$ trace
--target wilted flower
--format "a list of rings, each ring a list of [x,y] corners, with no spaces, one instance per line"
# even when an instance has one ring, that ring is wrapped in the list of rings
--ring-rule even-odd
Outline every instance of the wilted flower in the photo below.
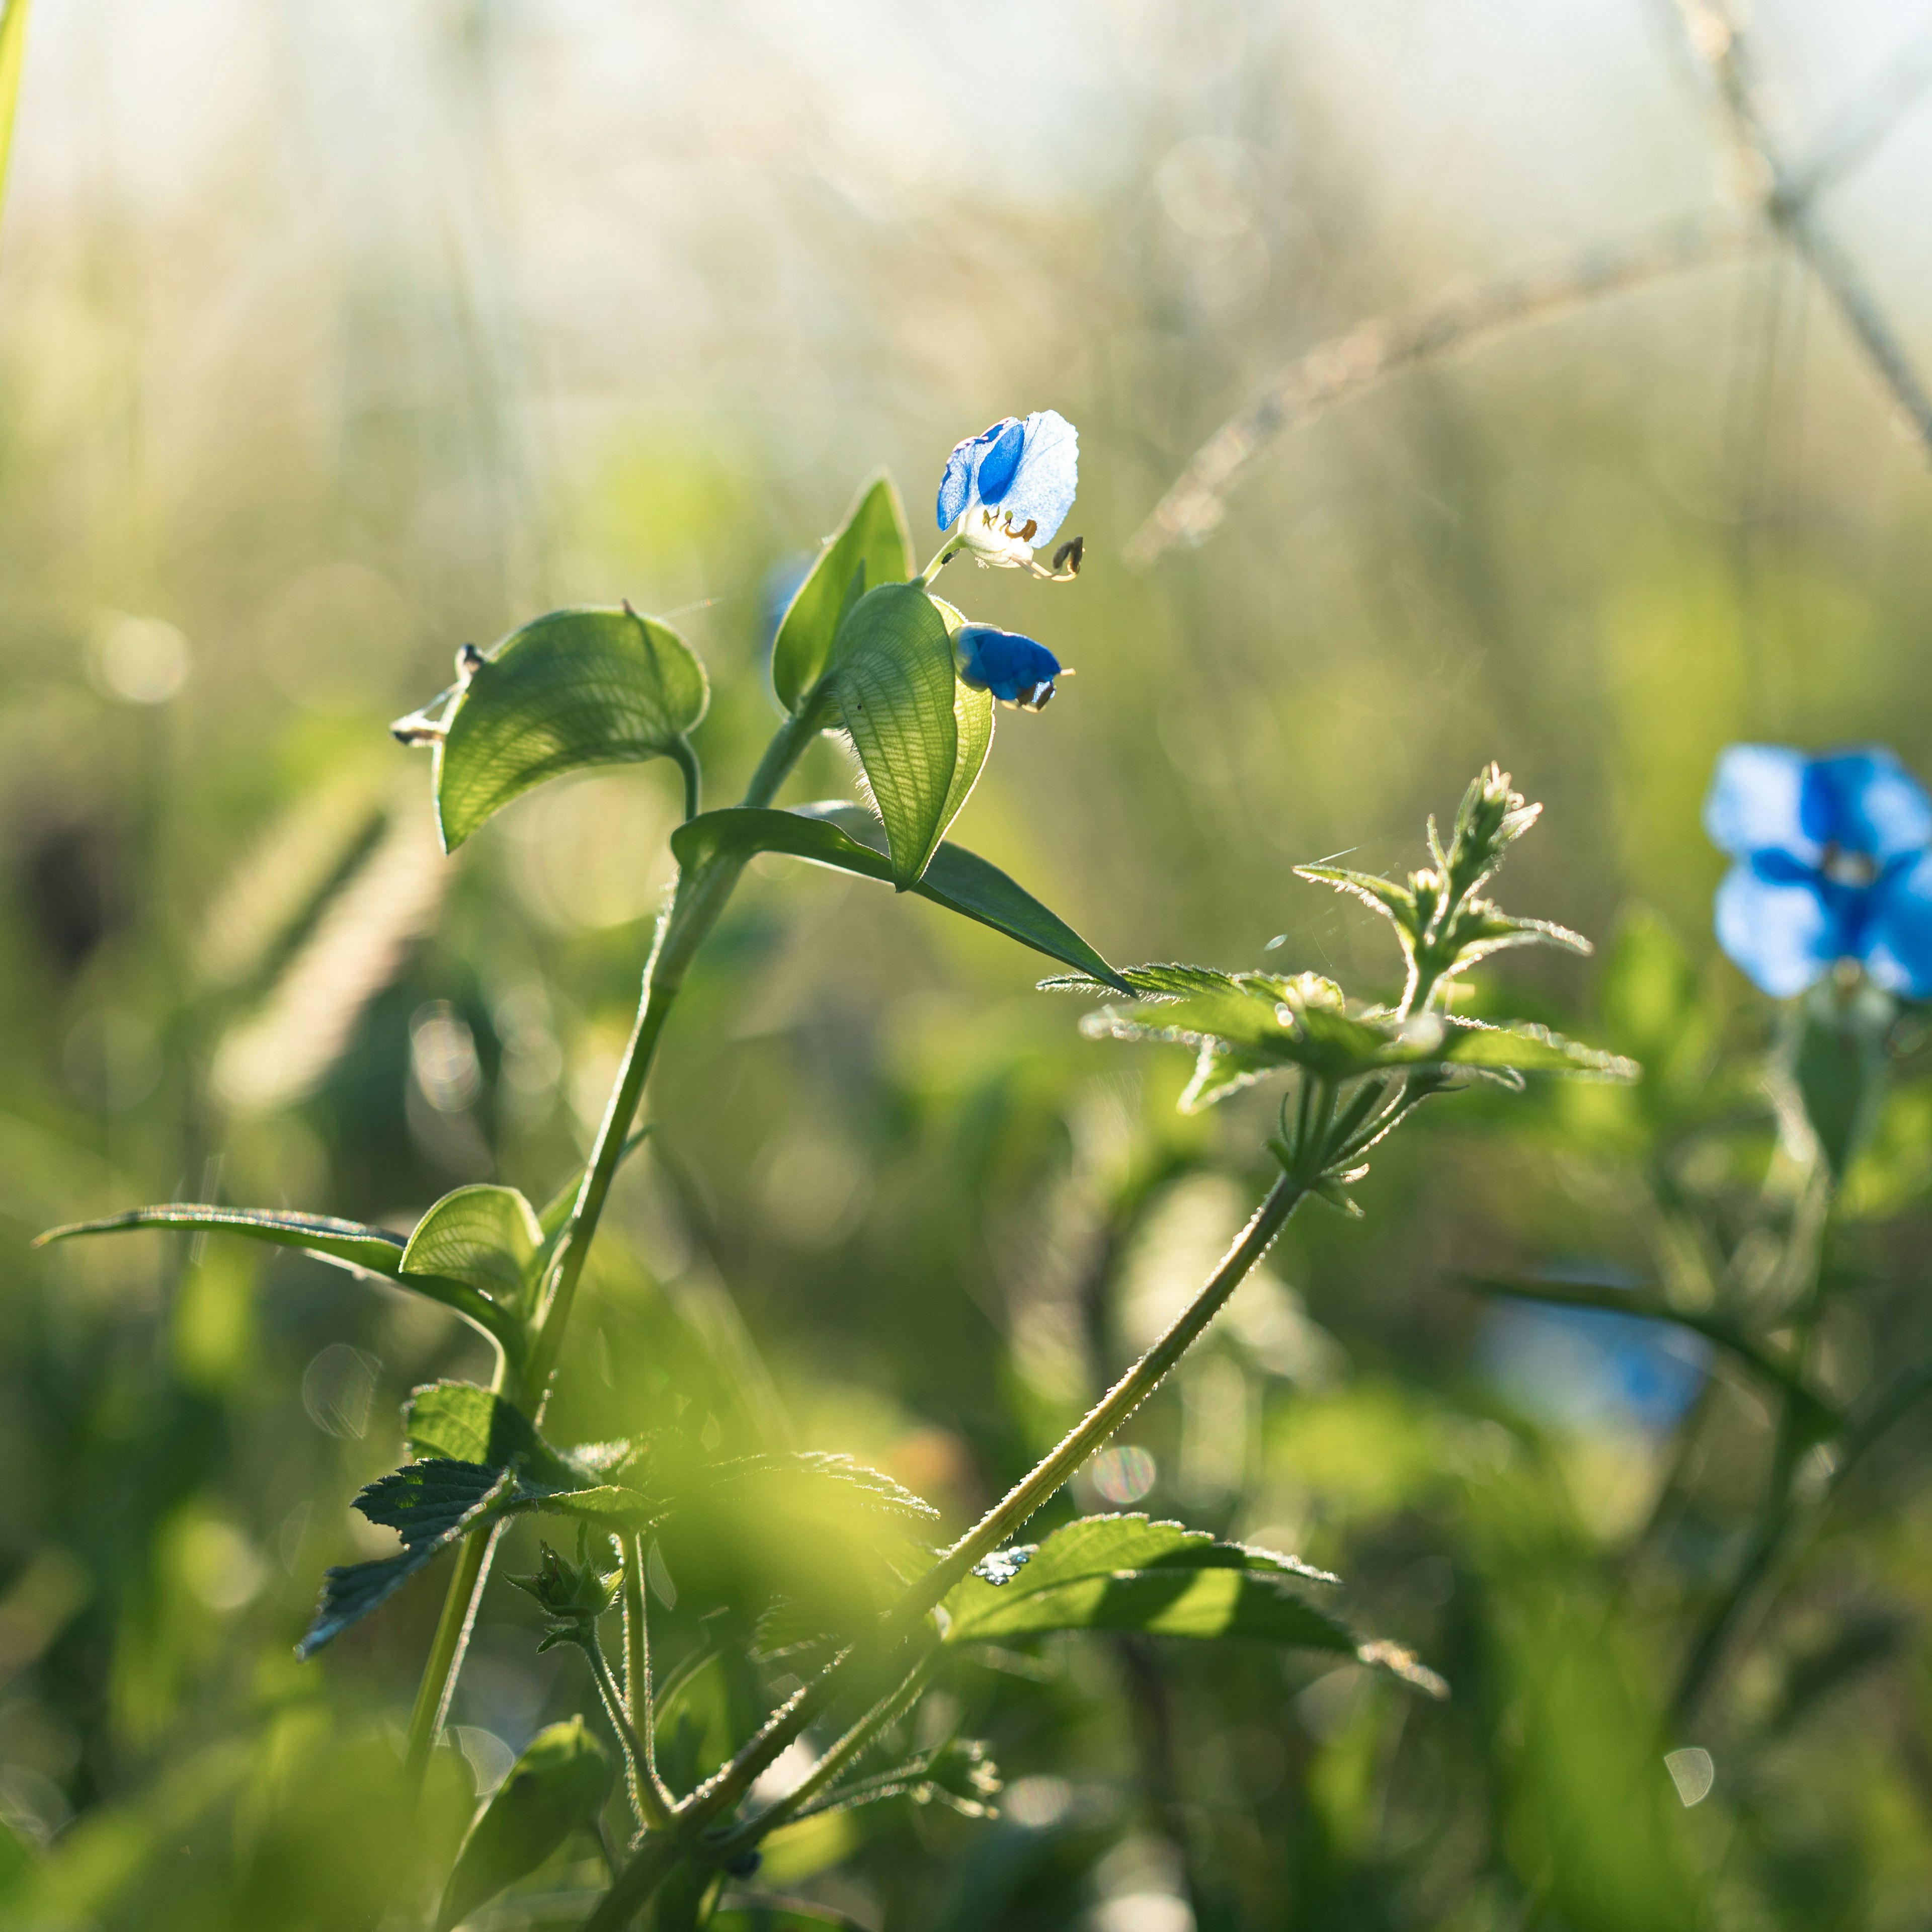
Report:
[[[1721,754],[1704,812],[1705,827],[1714,843],[1736,860],[1717,892],[1714,928],[1723,949],[1764,992],[1782,998],[1801,993],[1843,959],[1858,962],[1886,990],[1919,998],[1932,994],[1932,798],[1888,750],[1874,747],[1818,757],[1790,747],[1732,746]]]
[[[1063,668],[1050,651],[1028,638],[986,625],[968,624],[959,633],[955,646],[956,664],[961,681],[974,688],[990,691],[996,699],[1034,711],[1042,710],[1054,694],[1055,681]]]
[[[977,436],[959,442],[950,457],[938,494],[938,524],[943,532],[958,524],[960,541],[982,564],[1048,572],[1034,562],[1034,550],[1050,542],[1073,504],[1077,488],[1078,434],[1073,424],[1051,410],[997,422]]]

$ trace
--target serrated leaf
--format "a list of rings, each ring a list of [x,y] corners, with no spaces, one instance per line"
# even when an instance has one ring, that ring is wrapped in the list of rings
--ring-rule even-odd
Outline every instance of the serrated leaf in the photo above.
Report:
[[[467,1282],[430,1274],[401,1274],[401,1264],[408,1245],[403,1237],[371,1226],[291,1210],[248,1209],[189,1203],[170,1203],[131,1210],[119,1214],[55,1228],[40,1234],[32,1245],[38,1246],[82,1235],[148,1228],[225,1232],[280,1246],[296,1249],[355,1274],[385,1280],[425,1296],[466,1318],[514,1356],[522,1346],[515,1322]]]
[[[1407,931],[1413,927],[1415,912],[1414,894],[1406,886],[1388,880],[1348,868],[1323,866],[1304,866],[1294,868],[1296,876],[1310,881],[1327,884],[1358,898]]]
[[[1492,1025],[1449,1017],[1442,1051],[1430,1058],[1450,1066],[1528,1072],[1546,1072],[1625,1083],[1639,1079],[1642,1071],[1635,1061],[1572,1041],[1540,1025],[1520,1022]]]
[[[844,1504],[866,1511],[922,1523],[937,1520],[939,1513],[932,1504],[883,1474],[843,1455],[823,1452],[772,1452],[707,1465],[688,1472],[667,1494],[652,1492],[652,1506],[661,1521],[674,1513],[703,1508],[729,1491],[755,1490],[778,1505],[789,1492],[795,1501],[815,1489]]]
[[[544,781],[581,768],[670,755],[703,716],[709,698],[705,672],[698,657],[673,628],[624,608],[581,607],[554,612],[516,631],[474,673],[450,711],[436,751],[434,791],[444,849],[453,851],[502,806]]]
[[[574,1828],[594,1829],[612,1786],[614,1768],[607,1753],[579,1716],[542,1730],[519,1756],[506,1778],[470,1826],[446,1888],[436,1920],[437,1932],[448,1932],[508,1886],[544,1863]]]
[[[403,1277],[420,1273],[464,1282],[506,1307],[525,1312],[536,1284],[536,1264],[544,1234],[530,1204],[517,1190],[500,1186],[477,1184],[458,1188],[436,1202],[424,1214],[410,1238],[400,1268]]]
[[[1358,1641],[1344,1624],[1286,1590],[1270,1578],[1240,1570],[1168,1568],[1081,1578],[1028,1594],[1014,1594],[974,1620],[970,1632],[974,1640],[1010,1640],[1074,1630],[1108,1630],[1193,1638],[1243,1637],[1354,1655]]]
[[[880,586],[861,597],[840,628],[824,681],[853,743],[889,841],[892,884],[904,891],[919,880],[944,832],[961,764],[952,650],[944,622],[921,584]]]
[[[375,1520],[388,1520],[403,1537],[404,1548],[396,1557],[330,1568],[325,1574],[321,1600],[312,1623],[297,1646],[297,1656],[305,1660],[338,1634],[378,1608],[445,1548],[495,1511],[514,1482],[508,1472],[454,1462],[413,1466],[382,1479],[358,1497],[356,1504]]]
[[[1252,1546],[1222,1541],[1179,1524],[1130,1513],[1084,1517],[1054,1533],[1038,1546],[1000,1552],[952,1589],[946,1600],[949,1642],[962,1642],[1022,1632],[1005,1622],[1013,1604],[1029,1597],[1079,1583],[1103,1581],[1125,1573],[1234,1568],[1334,1585],[1339,1580],[1294,1558]]]
[[[682,868],[694,872],[709,860],[723,855],[776,852],[886,884],[892,880],[885,833],[878,818],[860,806],[837,800],[784,810],[736,807],[705,814],[678,828],[670,842]],[[958,846],[942,842],[913,892],[1080,970],[1082,983],[1105,992],[1128,990],[1113,969],[1079,934],[998,868]]]
[[[521,1460],[526,1470],[540,1480],[568,1486],[574,1474],[562,1456],[544,1440],[527,1417],[501,1396],[472,1383],[445,1380],[414,1388],[403,1410],[405,1440],[412,1456],[478,1463],[501,1471]]]
[[[786,710],[796,712],[825,670],[855,575],[859,578],[860,594],[884,584],[904,583],[912,574],[910,544],[902,506],[890,478],[882,472],[863,485],[841,528],[827,542],[788,606],[774,640],[771,664],[774,688]]]

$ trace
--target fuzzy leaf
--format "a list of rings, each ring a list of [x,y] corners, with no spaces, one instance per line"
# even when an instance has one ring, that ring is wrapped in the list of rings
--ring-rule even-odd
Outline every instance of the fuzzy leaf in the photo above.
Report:
[[[535,1286],[535,1267],[544,1233],[530,1204],[519,1192],[509,1187],[479,1184],[460,1187],[442,1198],[428,1210],[412,1234],[401,1262],[404,1278],[419,1273],[463,1281],[507,1307],[524,1312]]]
[[[785,811],[736,807],[706,814],[680,827],[670,842],[681,866],[692,872],[715,856],[771,850],[888,884],[891,878],[886,835],[878,818],[860,806],[834,800]],[[1079,970],[1080,983],[1102,992],[1128,991],[1127,985],[1080,935],[998,868],[960,847],[942,842],[914,892]]]
[[[1428,1058],[1454,1066],[1528,1072],[1546,1072],[1616,1082],[1631,1082],[1640,1078],[1641,1069],[1633,1060],[1568,1040],[1539,1025],[1520,1022],[1493,1026],[1452,1017],[1448,1021],[1443,1050]]]
[[[709,698],[704,666],[675,630],[623,608],[580,607],[551,613],[514,632],[474,674],[446,719],[446,731],[437,746],[434,790],[444,849],[453,851],[496,812],[532,787],[575,769],[669,755],[703,716]]]
[[[1406,930],[1412,928],[1415,916],[1415,896],[1408,888],[1394,881],[1347,868],[1323,866],[1304,866],[1294,868],[1295,875],[1310,881],[1325,884],[1358,898]]]
[[[903,508],[890,478],[880,472],[862,488],[839,530],[830,538],[784,614],[774,641],[771,668],[774,688],[786,710],[796,712],[824,672],[856,575],[860,596],[882,584],[904,584],[911,574],[911,550]]]
[[[824,682],[856,749],[889,842],[891,882],[902,891],[919,880],[944,832],[956,794],[961,802],[977,775],[976,766],[959,783],[963,764],[955,704],[956,677],[952,646],[944,622],[922,585],[903,584],[879,586],[861,598],[840,628]]]
[[[538,1868],[575,1828],[593,1829],[610,1790],[614,1768],[607,1753],[579,1716],[541,1730],[518,1757],[503,1783],[473,1821],[446,1886],[436,1920],[436,1932],[448,1932],[518,1880]]]
[[[414,1388],[404,1409],[404,1438],[412,1455],[422,1459],[443,1458],[484,1465],[500,1472],[520,1461],[525,1474],[553,1487],[579,1486],[578,1474],[566,1459],[544,1441],[526,1417],[504,1398],[474,1384],[446,1379]]]

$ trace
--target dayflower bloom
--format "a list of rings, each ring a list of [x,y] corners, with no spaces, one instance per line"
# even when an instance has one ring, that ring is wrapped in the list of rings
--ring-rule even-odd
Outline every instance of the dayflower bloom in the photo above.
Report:
[[[1052,652],[1030,638],[984,625],[968,624],[959,632],[955,647],[956,670],[961,681],[972,687],[990,691],[997,699],[1034,711],[1042,710],[1054,695],[1056,680],[1063,669]]]
[[[1932,995],[1932,798],[1888,750],[1873,747],[1819,757],[1791,748],[1750,745],[1730,746],[1720,756],[1703,815],[1712,840],[1736,860],[1717,892],[1714,928],[1723,949],[1764,992],[1780,998],[1803,992],[1840,961],[1856,962],[1886,991],[1919,998]]]
[[[938,494],[938,525],[943,532],[958,523],[960,536],[971,554],[985,566],[1044,570],[1034,562],[1034,549],[1049,544],[1072,505],[1077,489],[1078,434],[1074,426],[1052,410],[1003,420],[956,446],[950,458]]]

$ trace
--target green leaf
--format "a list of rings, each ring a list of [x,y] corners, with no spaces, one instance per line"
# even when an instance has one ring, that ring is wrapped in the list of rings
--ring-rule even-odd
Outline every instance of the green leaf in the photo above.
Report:
[[[602,1746],[579,1716],[541,1730],[518,1759],[503,1783],[475,1820],[461,1848],[443,1894],[436,1921],[437,1932],[448,1932],[512,1884],[542,1864],[575,1828],[594,1829],[613,1781],[613,1765]]]
[[[139,1208],[104,1218],[57,1227],[38,1235],[32,1245],[37,1247],[82,1234],[152,1228],[191,1230],[219,1229],[279,1246],[296,1248],[352,1270],[393,1278],[399,1271],[406,1244],[404,1238],[385,1229],[328,1216],[292,1211],[237,1208],[189,1203],[169,1203]]]
[[[516,631],[473,673],[448,716],[436,753],[435,795],[443,847],[452,852],[497,810],[544,781],[584,767],[688,753],[683,740],[703,716],[709,698],[705,670],[694,652],[670,627],[625,608],[582,607],[554,612]]]
[[[405,1441],[412,1456],[484,1465],[500,1472],[521,1460],[526,1474],[552,1486],[572,1487],[578,1479],[574,1468],[563,1455],[544,1441],[528,1418],[505,1398],[472,1383],[446,1380],[414,1388],[403,1411]]]
[[[1871,1137],[1881,1113],[1888,1078],[1888,1036],[1898,1014],[1892,996],[1862,980],[1846,991],[1828,979],[1811,988],[1792,1010],[1784,1049],[1804,1118],[1834,1181],[1841,1184],[1848,1168]]]
[[[830,801],[790,810],[733,808],[706,814],[677,829],[670,842],[682,868],[692,872],[716,856],[770,850],[884,883],[891,882],[885,833],[878,819],[860,806]],[[914,892],[1079,970],[1082,984],[1100,991],[1129,991],[1126,984],[1082,937],[996,867],[959,847],[942,842]]]
[[[912,574],[910,545],[903,509],[892,480],[882,472],[862,487],[843,524],[827,542],[786,610],[773,643],[772,674],[775,690],[786,710],[796,712],[824,672],[856,576],[860,596],[883,584],[904,584]]]
[[[398,1556],[329,1569],[325,1574],[322,1597],[315,1617],[297,1647],[297,1655],[304,1660],[344,1630],[374,1611],[446,1547],[496,1510],[515,1480],[507,1472],[452,1460],[412,1465],[370,1486],[356,1498],[356,1505],[373,1520],[398,1528],[405,1546]]]
[[[1304,866],[1294,868],[1295,876],[1313,882],[1326,884],[1361,901],[1392,921],[1405,932],[1412,932],[1415,921],[1416,906],[1414,892],[1405,886],[1388,880],[1348,868],[1322,866]]]
[[[422,1274],[464,1282],[506,1307],[525,1312],[536,1284],[537,1261],[544,1234],[534,1211],[521,1192],[508,1187],[478,1184],[459,1188],[440,1199],[426,1212],[411,1235],[401,1263],[401,1278]]]
[[[1189,1638],[1243,1638],[1336,1653],[1382,1669],[1436,1696],[1447,1694],[1442,1681],[1400,1647],[1381,1640],[1362,1642],[1344,1624],[1286,1588],[1290,1576],[1334,1583],[1334,1577],[1273,1552],[1217,1540],[1178,1525],[1130,1514],[1082,1519],[1053,1534],[1035,1550],[1001,1552],[948,1594],[946,1642],[956,1644],[1031,1637],[1064,1630],[1105,1629]]]
[[[651,1492],[653,1520],[664,1520],[678,1512],[711,1506],[729,1493],[752,1493],[772,1508],[808,1507],[815,1490],[843,1506],[867,1513],[924,1523],[938,1520],[938,1510],[890,1478],[844,1455],[821,1452],[773,1452],[706,1466],[692,1472],[667,1493]]]
[[[1185,1043],[1204,1050],[1191,1092],[1198,1104],[1243,1085],[1270,1066],[1300,1065],[1337,1082],[1390,1068],[1447,1066],[1487,1072],[1547,1072],[1611,1080],[1633,1081],[1641,1071],[1634,1063],[1525,1023],[1489,1025],[1429,1012],[1406,1018],[1380,1007],[1348,1010],[1338,988],[1315,975],[1282,976],[1162,964],[1126,969],[1122,976],[1143,1004],[1135,1010],[1106,1006],[1082,1023],[1090,1036]],[[1092,982],[1070,977],[1041,982],[1048,989],[1101,992]],[[1234,1063],[1224,1076],[1205,1062],[1207,1053],[1231,1055]]]
[[[24,58],[29,0],[0,0],[0,208],[4,208],[13,134]]]
[[[1106,1514],[1082,1518],[1056,1532],[1039,1546],[1024,1546],[996,1552],[955,1587],[944,1601],[949,1618],[948,1642],[970,1642],[999,1634],[1018,1601],[1078,1583],[1104,1580],[1132,1571],[1240,1569],[1331,1584],[1339,1580],[1296,1558],[1255,1546],[1221,1540],[1174,1522],[1154,1520],[1141,1514]]]
[[[976,766],[960,785],[962,760],[956,706],[956,680],[947,626],[921,584],[880,586],[861,598],[840,628],[824,682],[854,746],[889,841],[892,884],[904,891],[919,880],[949,823],[948,807],[977,778]]]

